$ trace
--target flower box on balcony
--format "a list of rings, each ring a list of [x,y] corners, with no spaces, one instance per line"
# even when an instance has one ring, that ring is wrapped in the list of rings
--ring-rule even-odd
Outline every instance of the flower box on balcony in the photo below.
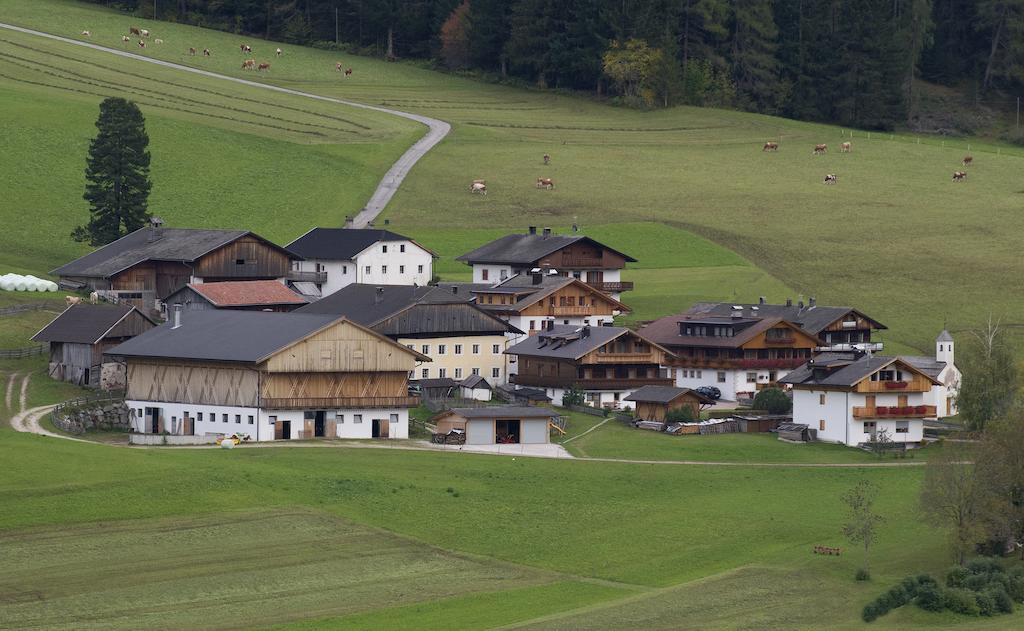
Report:
[[[887,389],[906,389],[908,385],[908,382],[898,381],[886,381],[884,386]]]
[[[888,408],[884,407],[877,407],[876,410],[876,414],[879,416],[884,416],[888,414]]]
[[[922,415],[927,413],[927,406],[921,405],[917,406],[916,406],[914,410],[916,414]]]
[[[903,415],[910,415],[914,414],[914,407],[910,406],[905,406],[900,409],[900,413]]]
[[[889,406],[888,409],[888,413],[891,415],[899,415],[900,413],[901,408],[897,406]]]

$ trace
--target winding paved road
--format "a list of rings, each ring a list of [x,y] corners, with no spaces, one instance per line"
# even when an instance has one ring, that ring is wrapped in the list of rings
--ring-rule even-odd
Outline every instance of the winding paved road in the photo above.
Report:
[[[367,203],[353,220],[353,228],[364,228],[382,212],[416,162],[447,135],[451,128],[449,123],[436,119],[392,109],[324,96],[216,73],[176,63],[150,58],[145,56],[5,23],[0,23],[1,28],[41,37],[183,71],[258,88],[352,107],[380,112],[415,121],[427,126],[428,132],[401,156],[386,173]]]

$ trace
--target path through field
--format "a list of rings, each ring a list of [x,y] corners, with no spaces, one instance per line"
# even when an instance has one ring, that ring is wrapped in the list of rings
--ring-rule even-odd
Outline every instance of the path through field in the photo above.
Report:
[[[17,373],[11,373],[8,378],[6,389],[5,402],[5,407],[7,410],[11,410],[13,405],[13,394],[15,382],[18,375]]]
[[[5,23],[0,23],[1,28],[71,44],[132,59],[221,80],[327,102],[384,113],[418,122],[428,127],[427,133],[401,156],[385,174],[367,203],[354,219],[353,224],[354,228],[364,228],[382,212],[414,165],[449,133],[451,126],[445,121],[392,109],[329,97],[224,75],[191,67],[186,65],[150,58],[125,51],[118,50]]]

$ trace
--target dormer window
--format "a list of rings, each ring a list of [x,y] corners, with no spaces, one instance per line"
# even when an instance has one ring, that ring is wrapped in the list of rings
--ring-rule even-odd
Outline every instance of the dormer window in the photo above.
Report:
[[[871,381],[879,381],[883,382],[894,381],[903,381],[902,371],[898,370],[881,370],[871,375]]]

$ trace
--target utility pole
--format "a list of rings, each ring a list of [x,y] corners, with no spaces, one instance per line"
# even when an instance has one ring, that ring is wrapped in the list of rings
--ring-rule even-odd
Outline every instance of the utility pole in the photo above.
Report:
[[[336,46],[339,42],[339,30],[338,23],[339,25],[338,16],[338,8],[336,4],[335,9],[335,40]]]

